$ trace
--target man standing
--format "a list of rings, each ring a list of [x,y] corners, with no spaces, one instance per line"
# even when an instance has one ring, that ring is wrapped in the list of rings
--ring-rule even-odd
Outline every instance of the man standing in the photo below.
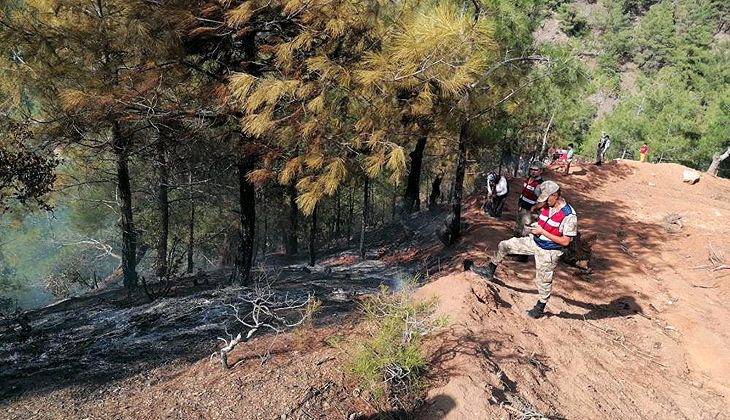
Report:
[[[597,148],[596,156],[596,160],[595,164],[601,166],[603,158],[605,153],[610,146],[610,139],[608,135],[604,132],[603,132]]]
[[[492,171],[488,176],[487,183],[487,199],[484,205],[484,213],[495,218],[500,218],[504,207],[508,192],[508,184],[506,179],[503,175],[499,175]]]
[[[537,219],[536,211],[542,206],[536,202],[541,192],[540,187],[543,182],[541,175],[543,171],[543,165],[538,161],[533,161],[529,168],[528,176],[523,183],[521,195],[518,200],[518,210],[517,217],[513,232],[514,236],[519,237],[524,237],[529,235],[528,227]],[[527,255],[514,255],[513,259],[520,262],[527,262],[528,258]]]
[[[577,234],[577,216],[575,211],[563,198],[558,184],[552,181],[546,181],[541,186],[541,193],[537,201],[541,203],[545,202],[547,206],[542,209],[538,222],[532,224],[529,229],[531,234],[527,237],[514,237],[499,243],[497,252],[488,266],[471,266],[471,270],[489,280],[493,279],[497,267],[506,255],[511,254],[534,255],[536,266],[536,285],[538,292],[538,300],[534,307],[526,313],[534,320],[543,316],[545,307],[551,294],[553,273],[560,257],[570,242]]]
[[[648,146],[645,144],[644,143],[640,149],[640,162],[644,162],[646,157],[646,153],[648,152]]]
[[[543,182],[541,176],[543,169],[541,162],[535,161],[529,167],[528,177],[524,180],[521,194],[518,201],[518,211],[516,223],[514,229],[514,237],[528,236],[527,227],[534,221],[532,213],[538,209],[533,207],[537,204],[537,200],[540,194],[540,186]]]
[[[565,169],[564,174],[567,175],[569,174],[569,169],[571,165],[573,158],[574,152],[573,147],[573,143],[569,143],[568,146],[567,155],[566,153]]]

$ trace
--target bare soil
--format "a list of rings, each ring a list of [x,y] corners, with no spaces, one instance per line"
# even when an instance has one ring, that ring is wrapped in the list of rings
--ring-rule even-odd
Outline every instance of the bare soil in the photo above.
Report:
[[[493,284],[459,268],[464,257],[486,263],[500,241],[511,236],[516,199],[509,199],[502,222],[480,214],[481,197],[470,198],[464,218],[468,228],[460,243],[445,251],[433,234],[443,223],[444,210],[424,211],[412,218],[368,235],[372,251],[364,262],[349,252],[331,254],[309,274],[295,261],[281,261],[281,276],[326,300],[326,309],[313,326],[282,335],[260,335],[234,349],[228,360],[236,366],[226,370],[208,356],[220,346],[215,338],[236,327],[223,318],[201,318],[206,311],[196,312],[196,299],[215,300],[228,289],[184,290],[165,300],[179,311],[153,309],[155,303],[114,309],[116,316],[129,312],[128,333],[138,334],[145,346],[135,348],[117,328],[103,348],[99,341],[78,341],[102,333],[105,324],[96,324],[92,315],[111,317],[109,302],[82,303],[68,310],[84,311],[70,330],[56,332],[46,328],[43,336],[30,337],[38,351],[8,333],[0,337],[2,389],[0,396],[0,419],[124,418],[369,419],[376,413],[344,371],[342,352],[328,345],[328,338],[359,333],[358,299],[382,281],[395,286],[403,276],[420,272],[425,283],[416,294],[424,298],[438,296],[438,312],[448,316],[449,324],[424,344],[430,361],[430,389],[422,409],[412,413],[389,413],[405,418],[444,419],[518,419],[539,413],[551,419],[730,419],[730,327],[730,270],[708,271],[708,245],[729,258],[730,181],[704,175],[695,186],[681,183],[681,165],[613,161],[601,167],[576,164],[569,176],[547,173],[546,178],[558,181],[578,214],[581,231],[598,235],[590,272],[559,264],[552,294],[544,319],[531,320],[524,314],[535,302],[534,263],[505,262],[500,268]],[[53,311],[30,319],[35,332],[44,330],[40,322],[66,314]],[[154,340],[142,330],[146,318],[139,314],[151,314],[148,328],[169,340]],[[510,191],[518,191],[516,179]]]
[[[729,254],[730,181],[705,175],[696,186],[681,183],[683,167],[673,164],[654,164],[625,161],[596,166],[577,165],[570,176],[546,175],[560,183],[569,202],[577,209],[581,231],[598,235],[590,274],[561,264],[556,271],[553,295],[547,307],[548,316],[534,321],[524,314],[536,301],[533,263],[506,262],[498,269],[495,283],[486,283],[474,273],[451,273],[423,287],[419,294],[439,296],[442,310],[453,322],[431,344],[433,386],[428,395],[433,404],[423,417],[437,419],[518,418],[531,409],[553,419],[730,419],[730,332],[726,320],[730,319],[730,270],[711,271],[695,267],[708,265],[708,244]],[[465,236],[464,243],[477,245],[465,254],[486,264],[500,240],[509,237],[510,222],[498,222],[479,214],[474,205],[465,217],[476,227]],[[668,213],[681,216],[681,225],[666,223]]]

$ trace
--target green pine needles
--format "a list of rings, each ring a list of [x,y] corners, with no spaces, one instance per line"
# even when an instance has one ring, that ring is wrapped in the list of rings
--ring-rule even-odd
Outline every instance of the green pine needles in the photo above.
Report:
[[[412,296],[416,279],[409,279],[398,291],[391,293],[387,286],[381,286],[381,292],[365,301],[362,308],[367,324],[367,336],[353,338],[347,347],[349,371],[354,375],[377,409],[382,410],[412,410],[422,401],[427,385],[424,376],[428,369],[426,358],[421,348],[424,337],[434,330],[446,324],[446,319],[434,316],[435,300],[417,301]]]

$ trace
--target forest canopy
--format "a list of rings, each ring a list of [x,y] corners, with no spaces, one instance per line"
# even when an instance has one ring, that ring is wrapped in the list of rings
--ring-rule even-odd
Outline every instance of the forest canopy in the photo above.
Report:
[[[65,226],[46,238],[50,248],[37,259],[50,261],[61,246],[84,269],[72,273],[78,287],[121,279],[131,291],[143,276],[161,281],[184,272],[221,265],[234,267],[233,281],[249,284],[254,261],[275,250],[296,255],[306,242],[312,265],[322,244],[345,247],[358,243],[360,255],[365,256],[364,233],[375,225],[393,222],[425,205],[424,197],[449,204],[453,216],[443,241],[449,246],[460,238],[461,198],[478,186],[487,170],[500,169],[515,174],[531,160],[543,158],[551,149],[573,143],[581,153],[593,154],[601,132],[610,133],[613,143],[607,157],[635,158],[642,143],[650,146],[650,161],[672,161],[725,176],[730,173],[730,80],[727,4],[716,0],[604,0],[594,3],[549,0],[421,1],[349,0],[304,2],[300,0],[162,1],[126,0],[29,0],[4,2],[0,9],[0,84],[2,204],[7,211],[16,205],[29,222],[53,205]],[[12,260],[29,241],[20,230],[3,228],[4,238],[26,238],[2,251],[3,278],[18,277]],[[545,33],[549,21],[558,22],[559,33]],[[69,268],[48,263],[57,277]]]

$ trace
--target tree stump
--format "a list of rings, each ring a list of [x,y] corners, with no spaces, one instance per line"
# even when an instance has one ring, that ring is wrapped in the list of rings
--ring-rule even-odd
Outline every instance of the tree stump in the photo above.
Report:
[[[585,270],[589,268],[589,264],[592,256],[592,248],[598,237],[594,234],[583,236],[578,232],[578,235],[572,239],[569,245],[561,258],[564,262],[575,267]]]

